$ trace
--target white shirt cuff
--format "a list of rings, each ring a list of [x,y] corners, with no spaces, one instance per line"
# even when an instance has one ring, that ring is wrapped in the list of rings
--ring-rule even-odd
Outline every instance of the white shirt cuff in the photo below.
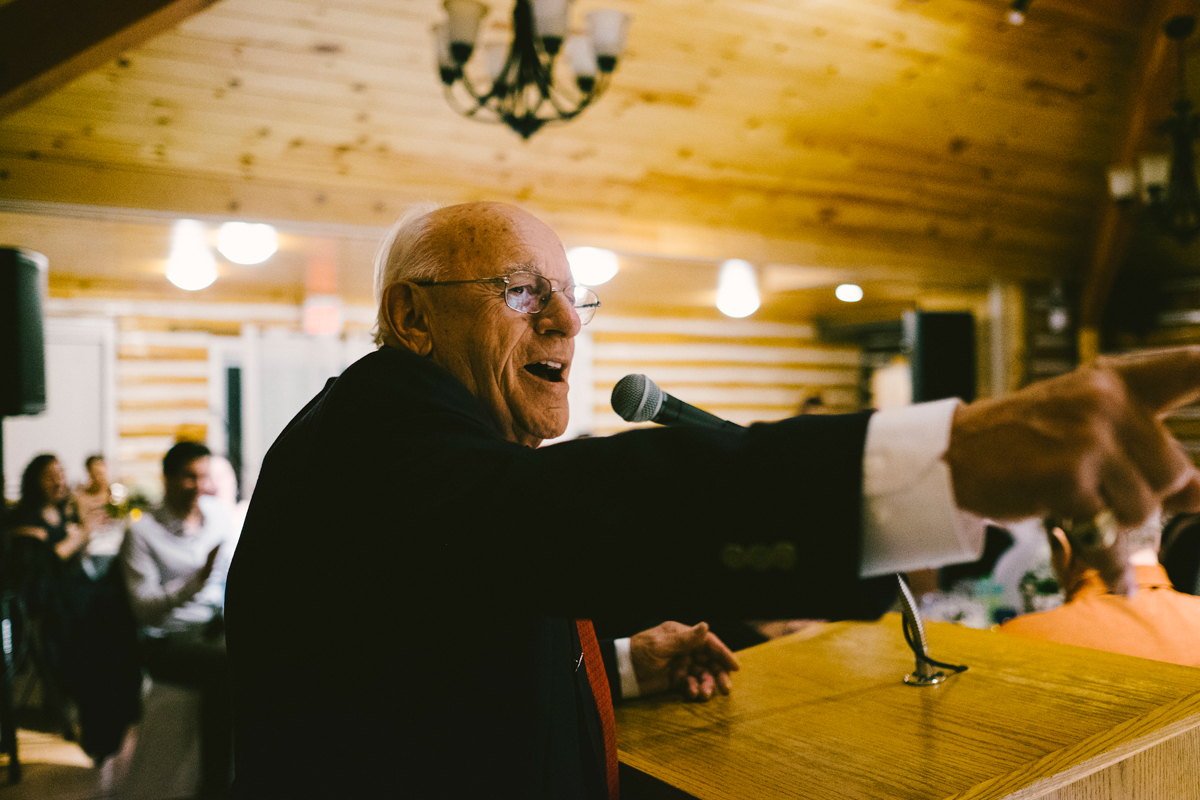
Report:
[[[636,676],[631,657],[630,638],[622,638],[614,640],[615,651],[619,674],[622,699],[629,699],[638,697],[640,693]]]
[[[983,554],[986,520],[956,507],[949,466],[943,458],[948,448],[954,413],[960,401],[949,399],[878,412],[869,420],[863,464],[863,530],[860,578],[976,560]]]

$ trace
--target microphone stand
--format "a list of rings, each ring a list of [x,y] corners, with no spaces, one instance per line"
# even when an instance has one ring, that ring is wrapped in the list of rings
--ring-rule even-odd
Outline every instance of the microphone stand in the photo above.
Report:
[[[965,671],[968,666],[949,664],[934,660],[929,656],[927,638],[917,603],[903,575],[896,575],[901,595],[903,634],[916,659],[916,666],[913,672],[903,678],[907,685],[920,686],[931,686],[939,684],[951,675]]]

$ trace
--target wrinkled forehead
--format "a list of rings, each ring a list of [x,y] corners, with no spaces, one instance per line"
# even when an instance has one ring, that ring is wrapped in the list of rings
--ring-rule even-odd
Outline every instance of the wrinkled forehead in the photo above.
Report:
[[[459,280],[499,276],[520,269],[536,272],[563,283],[570,281],[570,273],[563,246],[557,236],[549,227],[528,213],[514,207],[488,204],[472,204],[467,206],[454,206],[435,213],[435,241],[446,270],[442,280]]]

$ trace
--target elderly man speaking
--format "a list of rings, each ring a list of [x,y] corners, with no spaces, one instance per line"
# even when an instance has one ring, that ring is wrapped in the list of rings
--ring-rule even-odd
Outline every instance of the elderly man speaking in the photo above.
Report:
[[[890,572],[976,558],[983,543],[983,520],[1044,516],[1086,520],[1107,509],[1124,525],[1135,525],[1161,505],[1200,507],[1198,473],[1157,419],[1165,409],[1200,396],[1200,347],[1127,361],[1110,361],[996,400],[964,405],[949,400],[892,412],[800,417],[739,430],[655,429],[537,447],[565,430],[574,338],[594,311],[593,297],[577,297],[562,244],[550,228],[514,206],[478,203],[409,213],[382,244],[376,266],[380,348],[351,366],[303,409],[274,443],[264,463],[227,586],[227,638],[235,692],[237,797],[618,798],[612,697],[672,689],[703,698],[725,689],[736,662],[706,629],[669,623],[620,643],[597,644],[588,619],[602,613],[678,616],[873,618],[888,607],[895,584]],[[1091,557],[1119,584],[1121,556],[1095,547]]]

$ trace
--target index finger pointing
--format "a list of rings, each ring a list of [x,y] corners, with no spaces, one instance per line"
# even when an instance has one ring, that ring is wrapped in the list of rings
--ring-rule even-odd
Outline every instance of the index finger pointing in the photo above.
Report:
[[[1190,346],[1103,358],[1098,363],[1099,367],[1113,370],[1120,377],[1132,397],[1158,414],[1200,399],[1200,346]]]

